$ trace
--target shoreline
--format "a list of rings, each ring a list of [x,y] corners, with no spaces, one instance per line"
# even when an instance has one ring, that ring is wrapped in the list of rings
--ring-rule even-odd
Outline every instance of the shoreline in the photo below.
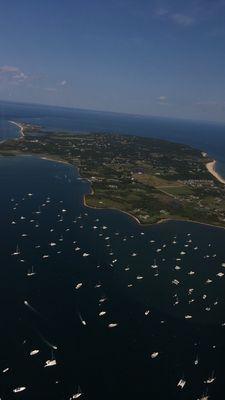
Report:
[[[86,199],[87,194],[84,194],[83,199],[83,203],[85,207],[92,209],[102,211],[100,210],[118,211],[125,214],[135,221],[140,227],[145,228],[152,227],[150,226],[160,225],[164,223],[175,222],[182,222],[202,225],[214,228],[221,229],[225,230],[225,227],[219,225],[207,223],[202,222],[198,221],[179,218],[167,218],[158,220],[157,222],[145,224],[141,223],[139,219],[135,216],[128,212],[120,209],[118,208],[101,207],[97,207],[91,206],[87,204]],[[89,195],[95,194],[92,187],[92,191]]]
[[[20,136],[22,139],[25,135],[24,134],[24,129],[23,125],[14,121],[9,120],[8,122],[12,124],[17,126],[20,130]]]
[[[216,165],[217,161],[215,160],[212,161],[207,163],[206,166],[207,169],[210,174],[220,182],[220,183],[225,184],[225,180],[216,170]]]
[[[86,201],[86,196],[89,195],[93,195],[94,193],[93,189],[92,188],[92,193],[88,194],[84,194],[83,199],[83,203],[85,207],[96,210],[104,210],[118,211],[127,215],[133,219],[134,219],[137,224],[143,227],[152,226],[158,223],[158,222],[151,224],[147,224],[145,225],[141,223],[139,219],[130,213],[126,211],[122,210],[118,208],[100,207],[96,207],[88,205]]]
[[[37,155],[39,159],[40,158],[44,160],[55,162],[58,162],[64,164],[73,166],[74,165],[66,161],[58,159],[53,157],[51,158],[47,156],[43,155]]]
[[[208,226],[209,227],[219,229],[225,229],[225,227],[219,225],[207,223],[202,222],[198,221],[179,218],[167,218],[158,220],[157,222],[146,224],[141,223],[139,219],[135,216],[128,212],[120,209],[118,208],[100,207],[96,207],[88,205],[86,201],[86,196],[89,195],[93,195],[94,193],[92,186],[91,187],[91,193],[84,194],[83,197],[83,205],[88,208],[101,211],[102,210],[106,210],[120,212],[127,215],[128,216],[138,225],[143,228],[151,227],[152,226],[170,222],[180,222],[191,223]],[[53,162],[57,162],[62,164],[69,165],[77,169],[80,176],[80,172],[79,167],[67,161],[51,158],[47,156],[43,155],[37,155],[30,153],[29,156],[40,158],[40,159],[49,161]],[[87,181],[91,185],[91,181],[87,178],[82,178],[81,176],[79,177]],[[15,156],[24,156],[24,154],[18,153],[19,154],[15,154]],[[212,163],[211,161],[210,164]]]

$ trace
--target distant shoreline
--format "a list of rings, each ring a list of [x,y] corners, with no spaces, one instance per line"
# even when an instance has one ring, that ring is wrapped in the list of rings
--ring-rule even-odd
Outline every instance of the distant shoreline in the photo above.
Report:
[[[212,161],[207,163],[206,166],[207,169],[209,173],[215,177],[220,183],[225,184],[225,180],[216,170],[216,165],[217,161],[215,160]]]
[[[23,125],[18,123],[14,121],[10,121],[12,120],[8,121],[10,123],[17,126],[20,130],[20,137],[24,138],[22,137],[26,136],[24,134],[24,129]]]

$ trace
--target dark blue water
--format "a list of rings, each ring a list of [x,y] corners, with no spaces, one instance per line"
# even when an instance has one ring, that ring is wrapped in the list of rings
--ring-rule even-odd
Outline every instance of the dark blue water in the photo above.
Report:
[[[9,400],[16,398],[34,400],[39,399],[66,400],[72,398],[80,386],[83,399],[178,399],[199,399],[204,395],[216,400],[221,399],[225,391],[224,374],[225,343],[224,339],[225,319],[224,230],[191,223],[169,223],[143,228],[123,213],[85,208],[83,204],[83,195],[91,190],[89,184],[79,179],[77,171],[70,166],[28,156],[0,158],[0,180],[1,190],[0,205],[1,229],[0,284],[1,321],[0,342],[0,398]],[[30,114],[35,121],[47,118],[46,114],[38,117],[32,107],[26,111],[22,105],[13,117],[12,109],[4,113],[5,119],[28,120]],[[46,360],[50,359],[53,344],[57,349],[52,352],[57,364],[46,368]],[[85,115],[78,117],[84,122],[76,125],[76,130],[85,130]],[[19,387],[25,387],[25,391],[15,394],[13,390]],[[182,390],[177,385],[181,378],[186,382]],[[35,274],[32,278],[26,275],[33,266]],[[18,243],[19,255],[12,255]],[[40,350],[36,355],[29,355],[33,349]],[[94,119],[100,124],[100,116],[93,115]],[[206,381],[213,375],[215,379],[210,384]],[[63,117],[54,116],[55,122]],[[110,329],[109,324],[118,324]]]

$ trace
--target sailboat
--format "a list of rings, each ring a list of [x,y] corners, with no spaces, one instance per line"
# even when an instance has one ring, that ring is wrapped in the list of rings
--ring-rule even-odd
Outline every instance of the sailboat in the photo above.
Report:
[[[151,268],[155,269],[159,267],[158,266],[156,263],[156,259],[154,259],[154,264],[151,265]]]
[[[71,396],[73,397],[70,397],[70,400],[75,399],[77,399],[82,396],[82,392],[80,387],[78,384],[78,388],[76,393]]]
[[[18,244],[17,243],[16,251],[13,253],[11,254],[14,256],[21,254],[20,253]]]
[[[27,388],[25,386],[21,386],[23,387],[19,387],[14,389],[13,390],[14,393],[18,393],[23,391]]]
[[[43,366],[46,367],[55,366],[57,363],[55,357],[54,359],[54,354],[52,349],[51,355],[52,353],[51,359],[46,361],[45,365]]]
[[[35,272],[34,271],[34,267],[32,266],[31,270],[28,270],[27,275],[28,277],[33,276],[37,273]]]
[[[82,325],[86,326],[88,324],[86,322],[82,317],[80,313],[78,313],[79,318],[82,324]]]
[[[197,355],[194,361],[194,365],[198,365],[199,361],[198,357]]]
[[[179,299],[177,294],[175,294],[174,298],[175,296],[176,300],[174,304],[174,306],[179,304]]]
[[[213,370],[212,374],[206,381],[207,384],[210,384],[214,382],[216,378],[215,377],[214,371]]]
[[[181,387],[179,388],[183,389],[186,383],[187,382],[183,379],[180,379],[177,385],[177,387]]]

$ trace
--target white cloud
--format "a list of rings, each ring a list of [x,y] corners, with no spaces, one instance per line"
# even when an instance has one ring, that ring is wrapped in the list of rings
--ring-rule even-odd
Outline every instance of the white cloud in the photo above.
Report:
[[[13,66],[9,66],[5,65],[0,67],[0,79],[1,81],[13,84],[17,84],[22,83],[28,79],[29,78],[28,75],[27,75],[17,67]]]
[[[167,99],[167,97],[165,96],[160,96],[156,99],[161,102],[165,102]]]
[[[177,13],[173,14],[172,13],[170,17],[172,21],[179,25],[186,27],[192,25],[195,21],[196,20],[192,17],[188,15]]]
[[[160,17],[168,15],[169,11],[165,8],[161,8],[163,7],[159,8],[155,11],[155,15],[159,16]]]
[[[61,86],[63,86],[67,84],[67,81],[66,80],[62,80],[60,83]]]
[[[178,25],[185,27],[187,27],[194,24],[196,22],[194,17],[192,14],[188,14],[171,11],[165,8],[159,8],[155,10],[155,16],[163,21],[170,21],[175,24]]]

